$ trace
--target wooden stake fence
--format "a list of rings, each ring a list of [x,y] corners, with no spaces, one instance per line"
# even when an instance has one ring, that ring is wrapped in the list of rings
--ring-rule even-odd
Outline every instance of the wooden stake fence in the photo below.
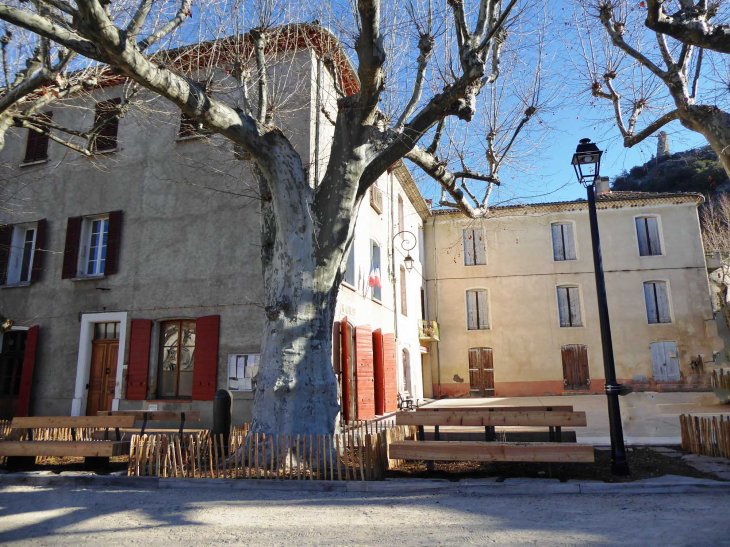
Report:
[[[694,417],[690,415],[680,415],[680,420],[682,444],[682,449],[688,452],[714,457],[721,457],[730,459],[730,416]]]
[[[710,377],[712,387],[718,387],[724,389],[730,389],[730,371],[725,371],[724,369],[720,369],[718,373],[717,369],[712,371]]]

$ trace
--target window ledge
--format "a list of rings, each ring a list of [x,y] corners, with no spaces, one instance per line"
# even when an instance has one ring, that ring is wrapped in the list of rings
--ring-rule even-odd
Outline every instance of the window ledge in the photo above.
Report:
[[[80,281],[88,281],[105,279],[107,275],[101,275],[87,276],[83,276],[71,278],[71,281],[75,282]]]
[[[31,162],[26,162],[19,164],[20,168],[38,165],[44,164],[48,162],[48,158]]]
[[[371,297],[371,301],[377,304],[382,306],[383,304],[384,303],[380,300],[373,297]]]
[[[1,286],[0,285],[0,289],[9,289],[16,288],[27,287],[31,285],[31,282],[21,282],[23,283],[18,283],[8,284]]]
[[[118,152],[119,148],[115,147],[116,148],[105,150],[103,150],[93,151],[91,157],[95,157],[96,156],[110,154]]]
[[[353,291],[357,291],[357,289],[352,285],[344,281],[340,283],[342,284],[341,285]]]

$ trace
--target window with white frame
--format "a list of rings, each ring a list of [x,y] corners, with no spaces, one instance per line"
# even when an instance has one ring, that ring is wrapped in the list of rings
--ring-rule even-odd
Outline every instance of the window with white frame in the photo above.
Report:
[[[258,373],[260,356],[259,354],[233,354],[228,357],[229,374],[228,375],[228,389],[232,391],[252,391],[255,385],[256,377]]]
[[[30,283],[35,249],[37,229],[37,223],[17,225],[13,226],[11,244],[8,260],[7,280],[6,284],[11,285],[25,283]]]
[[[644,291],[648,321],[650,324],[671,323],[671,316],[667,283],[663,281],[644,282]]]
[[[580,291],[578,287],[572,287],[558,287],[557,292],[560,327],[579,327],[583,326],[582,321],[580,298]]]
[[[576,256],[573,223],[554,223],[551,225],[553,246],[554,261],[561,261],[576,260]]]
[[[490,328],[489,323],[489,307],[487,290],[466,290],[467,312],[467,326],[468,330],[487,330]]]
[[[464,258],[466,266],[481,265],[486,265],[486,243],[484,239],[484,234],[482,229],[478,228],[479,229],[463,229],[463,236]]]
[[[109,228],[109,216],[104,217],[86,218],[84,220],[82,239],[83,245],[81,255],[80,271],[86,276],[92,276],[103,275],[105,271],[108,232]]]
[[[355,264],[355,241],[353,240],[351,244],[348,256],[346,263],[346,269],[344,273],[344,277],[343,281],[348,284],[354,287],[356,283]]]
[[[662,250],[660,234],[658,217],[654,216],[638,217],[635,220],[640,256],[653,256],[662,255]]]

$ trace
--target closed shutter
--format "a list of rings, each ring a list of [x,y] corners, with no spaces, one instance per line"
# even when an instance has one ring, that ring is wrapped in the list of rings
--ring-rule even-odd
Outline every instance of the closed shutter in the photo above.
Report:
[[[573,224],[561,224],[563,238],[564,250],[564,260],[575,260],[576,258],[574,235],[573,228]]]
[[[117,140],[119,120],[115,113],[121,103],[120,97],[115,99],[107,100],[97,103],[96,108],[94,126],[96,128],[103,124],[100,128],[94,141],[94,151],[101,151],[114,150],[117,146]]]
[[[372,332],[372,336],[374,369],[375,397],[375,415],[383,415],[385,412],[385,385],[383,335],[380,328]]]
[[[29,329],[27,334],[26,341],[18,400],[15,417],[27,417],[29,413],[29,408],[36,354],[39,331],[39,326],[34,326]]]
[[[63,261],[62,272],[62,279],[69,279],[77,276],[78,266],[78,255],[80,243],[81,230],[83,221],[83,217],[69,217],[67,223],[67,227]]]
[[[46,219],[38,220],[35,239],[35,247],[33,253],[31,274],[30,279],[31,283],[39,281],[45,254],[45,235],[47,222]]]
[[[658,226],[658,222],[656,217],[649,217],[645,219],[648,233],[649,253],[651,255],[661,255],[661,245]]]
[[[7,281],[7,275],[8,265],[12,240],[12,233],[13,229],[11,225],[6,225],[4,226],[0,226],[0,285],[5,285]]]
[[[467,325],[469,330],[473,330],[478,329],[477,310],[477,298],[476,291],[467,291]]]
[[[148,370],[149,364],[152,321],[145,319],[133,319],[131,322],[130,335],[130,345],[127,374],[126,389],[126,400],[143,400],[147,398],[148,384]]]
[[[395,335],[392,333],[383,335],[383,366],[384,378],[383,382],[384,386],[384,412],[393,412],[397,410],[397,371],[395,347]]]
[[[553,252],[555,261],[564,261],[565,257],[563,241],[563,236],[562,225],[558,224],[554,224],[551,226],[552,232]]]
[[[671,316],[669,306],[669,302],[667,286],[666,282],[658,282],[653,284],[656,292],[657,318],[659,323],[671,323]]]
[[[657,310],[655,292],[655,287],[654,283],[644,283],[644,288],[645,300],[647,312],[647,318],[649,323],[653,324],[658,322]]]
[[[196,333],[193,378],[193,387],[192,396],[193,400],[204,400],[213,401],[216,389],[220,315],[199,317],[196,321]]]
[[[47,159],[48,151],[49,139],[48,135],[31,129],[29,129],[24,163],[30,163]],[[50,122],[53,114],[49,112],[36,116],[34,120],[38,125],[42,125],[42,122]]]
[[[471,266],[475,264],[475,258],[473,238],[474,236],[474,230],[469,229],[465,229],[463,232],[463,242],[465,265],[467,266]]]
[[[106,258],[104,270],[104,275],[112,275],[117,273],[118,269],[118,260],[121,236],[122,211],[111,211],[109,215],[107,242]]]
[[[558,297],[559,321],[561,327],[570,327],[570,313],[568,297],[568,289],[565,287],[558,287],[557,291]]]
[[[485,242],[484,233],[482,229],[474,229],[473,232],[474,247],[475,251],[474,262],[477,265],[486,265],[486,246]]]
[[[489,314],[487,292],[485,291],[477,291],[476,294],[477,298],[478,320],[479,325],[478,329],[489,329]]]
[[[645,218],[638,218],[635,219],[639,248],[640,256],[646,256],[650,255],[649,243]]]
[[[580,303],[580,293],[579,288],[575,287],[569,287],[568,290],[569,301],[570,311],[570,326],[582,326],[582,321]]]
[[[356,379],[357,390],[356,399],[357,415],[356,419],[361,420],[373,419],[375,416],[375,393],[374,376],[373,343],[372,331],[370,327],[365,325],[355,327],[355,339],[356,349],[355,353],[356,361]]]

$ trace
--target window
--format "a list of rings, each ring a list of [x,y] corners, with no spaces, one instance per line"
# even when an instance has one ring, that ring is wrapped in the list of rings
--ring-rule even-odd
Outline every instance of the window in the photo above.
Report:
[[[486,265],[486,248],[482,229],[463,229],[463,235],[465,266],[482,265]]]
[[[660,281],[644,282],[644,291],[647,313],[647,319],[650,324],[671,323],[671,319],[667,283]]]
[[[401,311],[402,315],[407,316],[407,302],[406,279],[406,269],[402,266],[400,268],[400,287],[401,307]]]
[[[26,345],[27,331],[6,331],[2,336],[2,353],[0,353],[0,396],[5,398],[18,397],[20,390],[21,378]]]
[[[190,320],[176,320],[162,323],[160,330],[160,350],[158,390],[158,397],[192,397],[196,321]]]
[[[88,237],[86,243],[85,263],[84,272],[86,276],[104,275],[106,258],[109,218],[104,218],[90,219],[88,223]]]
[[[659,230],[658,217],[640,217],[635,219],[639,248],[640,256],[652,256],[661,255],[662,251]]]
[[[98,102],[95,109],[94,127],[93,148],[94,152],[103,152],[116,150],[117,146],[117,141],[121,99],[117,98]]]
[[[470,290],[466,292],[467,298],[467,326],[468,330],[485,330],[489,329],[489,313],[488,296],[486,290]]]
[[[257,354],[239,354],[237,355],[229,355],[228,361],[229,367],[229,372],[228,389],[235,391],[252,391],[255,386],[255,379],[258,373],[260,356]]]
[[[29,129],[25,155],[23,163],[27,164],[46,160],[48,156],[48,152],[49,138],[47,134]],[[41,128],[48,131],[48,127],[45,125],[51,121],[52,115],[51,111],[35,116],[34,122]]]
[[[576,260],[575,243],[572,223],[556,223],[551,225],[552,233],[554,261],[559,261]]]
[[[580,292],[578,287],[557,287],[558,305],[560,327],[582,327],[582,321],[580,301]]]
[[[401,232],[405,231],[404,210],[404,204],[402,196],[398,195],[398,226],[397,228],[400,233],[401,240],[405,238],[405,234]]]
[[[30,282],[36,239],[37,227],[36,223],[27,225],[17,225],[12,228],[12,240],[9,257],[7,273],[7,284],[11,285]]]
[[[381,261],[380,252],[380,248],[377,242],[371,240],[371,263],[369,279],[369,285],[372,290],[372,298],[380,302],[382,295],[381,275],[380,268]]]
[[[353,240],[350,246],[350,248],[346,263],[346,268],[343,281],[353,287],[355,287],[356,282],[355,267],[355,241]]]
[[[119,339],[120,333],[120,322],[110,322],[108,323],[94,323],[94,340],[108,340]]]

